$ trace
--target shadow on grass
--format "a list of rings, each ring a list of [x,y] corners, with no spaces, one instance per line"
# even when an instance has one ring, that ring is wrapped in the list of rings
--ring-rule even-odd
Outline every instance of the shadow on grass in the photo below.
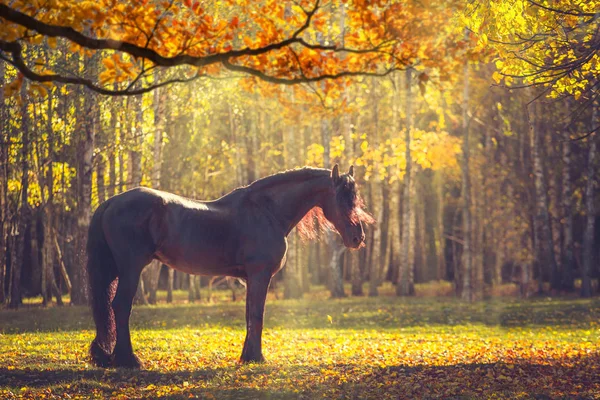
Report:
[[[50,369],[40,370],[32,368],[16,369],[0,368],[0,386],[18,388],[24,387],[35,388],[42,388],[56,386],[87,388],[91,389],[97,388],[105,392],[112,392],[122,384],[127,384],[142,388],[152,385],[158,385],[162,383],[177,384],[181,385],[185,382],[213,379],[220,369],[203,369],[192,371],[163,372],[157,371],[117,369],[91,369],[83,370],[61,369]]]
[[[266,308],[265,327],[281,327],[289,329],[323,328],[332,329],[394,329],[414,326],[480,324],[506,327],[536,325],[547,326],[587,326],[600,319],[600,303],[598,299],[589,300],[567,299],[540,299],[521,302],[515,300],[507,301],[486,301],[475,303],[466,303],[453,299],[420,298],[406,299],[381,297],[377,298],[353,298],[326,301],[318,300],[272,301]],[[131,324],[134,329],[166,329],[204,326],[227,327],[243,329],[245,325],[244,302],[219,304],[184,304],[134,307]],[[94,330],[90,310],[86,307],[53,307],[46,309],[38,307],[18,310],[0,310],[0,333],[40,332]],[[328,315],[332,316],[335,323],[328,323]]]
[[[25,387],[33,394],[49,389],[56,393],[75,395],[110,397],[116,393],[135,398],[187,398],[191,397],[225,399],[240,398],[266,399],[293,398],[387,399],[432,398],[531,398],[538,399],[561,398],[593,398],[600,390],[600,381],[597,377],[600,369],[600,355],[595,354],[588,356],[561,360],[552,365],[526,360],[512,364],[496,363],[478,363],[441,366],[413,365],[401,365],[384,367],[350,364],[327,364],[311,366],[289,365],[275,368],[267,364],[255,366],[251,369],[231,367],[190,371],[174,371],[82,370],[39,370],[32,368],[21,370],[0,369],[0,387],[18,390]],[[296,381],[283,382],[277,379],[283,372],[286,377],[296,377]],[[176,387],[175,391],[164,393],[164,387]],[[242,376],[246,378],[242,383],[238,379]]]

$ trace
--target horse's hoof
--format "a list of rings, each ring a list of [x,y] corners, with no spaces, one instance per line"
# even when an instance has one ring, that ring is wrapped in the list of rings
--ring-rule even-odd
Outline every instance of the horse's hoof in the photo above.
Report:
[[[115,354],[112,361],[112,366],[116,368],[138,369],[142,369],[142,364],[138,357],[134,355],[123,356],[119,356]]]
[[[94,339],[90,347],[90,355],[92,364],[98,367],[103,368],[107,368],[111,366],[111,354],[107,353]]]

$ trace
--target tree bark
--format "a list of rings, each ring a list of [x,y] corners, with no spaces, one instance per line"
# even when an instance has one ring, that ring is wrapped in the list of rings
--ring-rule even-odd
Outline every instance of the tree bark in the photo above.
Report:
[[[536,261],[539,266],[548,265],[550,268],[549,274],[552,289],[559,290],[561,281],[555,256],[551,227],[548,199],[548,192],[546,182],[546,175],[542,155],[542,150],[541,133],[538,125],[539,106],[537,100],[533,107],[533,112],[528,112],[530,136],[533,162],[533,170],[536,204],[536,214],[535,219],[538,230],[538,240],[536,244]]]
[[[381,202],[381,193],[382,185],[375,181],[375,177],[372,176],[370,182],[370,188],[373,195],[373,203],[377,223],[377,225],[373,226],[373,238],[372,249],[369,266],[369,289],[368,293],[369,297],[374,297],[378,296],[378,288],[380,280],[380,264],[383,257],[381,250],[383,211],[383,202]]]
[[[95,132],[97,128],[97,108],[96,95],[91,91],[84,88],[83,102],[84,100],[84,112],[77,115],[84,120],[80,124],[82,138],[79,143],[79,160],[77,172],[79,185],[78,196],[78,210],[77,225],[78,235],[76,259],[76,263],[73,269],[72,277],[73,289],[71,293],[71,304],[78,305],[83,305],[88,303],[88,287],[86,265],[86,250],[87,236],[91,214],[92,182],[93,156],[95,137]]]
[[[568,129],[563,129],[562,158],[563,167],[562,172],[562,207],[563,211],[562,232],[562,263],[561,267],[562,283],[562,289],[571,293],[574,289],[574,267],[573,244],[573,217],[571,173],[571,140]]]
[[[152,187],[160,190],[161,171],[163,162],[162,157],[163,142],[166,112],[167,93],[164,88],[159,88],[154,93],[153,104],[154,102],[154,129],[155,127],[153,146],[153,164],[151,174]],[[148,304],[156,304],[157,300],[157,294],[159,278],[162,265],[158,260],[152,260],[150,264],[146,267],[146,272],[148,279]]]
[[[435,231],[436,250],[438,262],[437,266],[438,266],[437,280],[442,280],[447,278],[447,268],[445,252],[446,244],[445,232],[444,215],[445,202],[444,183],[442,179],[436,173],[436,180],[437,208],[437,215]]]
[[[105,175],[106,167],[106,163],[105,152],[107,151],[105,147],[108,142],[108,132],[103,127],[99,116],[98,125],[98,131],[96,135],[96,147],[101,151],[97,153],[95,161],[94,162],[96,166],[96,187],[97,191],[98,205],[103,203],[106,199]],[[113,118],[113,117],[111,112],[109,112],[109,127]]]
[[[19,307],[22,303],[21,284],[21,267],[25,257],[25,234],[27,225],[30,219],[30,212],[28,203],[29,185],[29,161],[30,131],[31,127],[28,118],[29,113],[27,108],[28,104],[27,83],[24,81],[21,88],[21,126],[22,138],[21,161],[22,170],[21,183],[21,189],[20,210],[18,216],[18,234],[16,246],[16,252],[17,258],[11,257],[11,275],[10,300],[9,307],[15,309]]]
[[[471,197],[470,165],[469,128],[468,106],[469,98],[469,63],[467,59],[464,66],[463,101],[462,107],[463,109],[463,119],[462,123],[463,133],[462,187],[463,207],[463,252],[462,256],[463,272],[462,276],[463,280],[461,298],[468,301],[473,301],[472,288],[472,263],[473,259],[472,248],[472,230]]]
[[[168,273],[168,280],[167,295],[166,302],[170,304],[171,303],[173,302],[173,298],[174,280],[174,270],[171,268],[169,268]]]
[[[288,236],[288,249],[286,255],[286,262],[284,271],[284,292],[283,294],[285,299],[296,299],[302,297],[303,293],[300,281],[298,266],[298,256],[296,243],[297,239],[296,234],[293,233]]]
[[[585,203],[586,215],[586,220],[583,243],[583,264],[582,279],[581,296],[587,298],[592,296],[591,277],[593,269],[594,255],[595,218],[594,189],[595,178],[597,175],[597,170],[595,167],[595,163],[597,148],[598,135],[596,131],[588,139],[589,146],[586,175],[586,185],[585,189],[586,199]],[[599,105],[597,99],[593,105],[592,130],[598,126],[599,117],[598,112]]]
[[[133,119],[131,132],[133,141],[133,147],[130,152],[130,188],[140,187],[142,179],[142,153],[141,148],[143,141],[144,134],[143,131],[143,96],[138,96],[134,103],[136,110],[136,117]],[[135,304],[149,305],[149,304],[145,294],[145,287],[144,276],[149,272],[146,268],[140,277],[134,301]]]
[[[8,170],[9,148],[7,144],[0,146],[0,306],[6,302],[5,283],[7,268],[7,263],[9,214],[7,197],[8,195]],[[6,63],[0,62],[0,121],[8,121],[8,108],[6,107],[4,98],[5,68]],[[7,123],[0,126],[0,142],[9,143],[9,128]]]
[[[413,119],[412,112],[412,71],[410,68],[406,70],[405,84],[406,100],[405,104],[406,108],[405,140],[405,153],[406,165],[403,184],[404,188],[402,202],[402,232],[400,258],[399,274],[396,291],[397,296],[408,296],[414,294],[414,285],[411,280],[413,260],[410,259],[411,248],[414,244],[410,242],[411,222],[411,201],[410,203],[412,172],[412,159],[410,151]]]
[[[343,285],[342,266],[341,260],[346,248],[343,244],[337,242],[333,236],[333,235],[330,231],[330,243],[332,243],[333,247],[332,255],[330,261],[329,267],[331,272],[331,276],[332,280],[330,289],[332,298],[341,298],[346,297]]]
[[[52,124],[53,113],[52,92],[48,95],[47,114],[47,141],[48,145],[47,168],[45,180],[48,194],[45,204],[43,216],[43,226],[44,232],[43,249],[42,272],[42,296],[44,305],[51,301],[52,297],[52,289],[55,285],[54,270],[54,245],[52,242],[52,234],[54,222],[54,183],[53,172],[54,150],[54,134]]]

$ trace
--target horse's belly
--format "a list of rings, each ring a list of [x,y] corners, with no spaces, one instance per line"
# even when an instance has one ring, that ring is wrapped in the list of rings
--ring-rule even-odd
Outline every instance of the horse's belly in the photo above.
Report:
[[[190,274],[203,275],[222,275],[242,277],[244,276],[242,265],[236,265],[234,259],[221,254],[216,254],[205,251],[203,252],[196,249],[184,251],[181,249],[167,247],[162,249],[156,253],[155,257],[160,261],[174,269]]]

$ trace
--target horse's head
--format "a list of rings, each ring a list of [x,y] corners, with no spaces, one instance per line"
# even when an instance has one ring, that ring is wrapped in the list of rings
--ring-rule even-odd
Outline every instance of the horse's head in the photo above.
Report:
[[[353,248],[359,248],[364,244],[365,237],[362,223],[374,223],[373,218],[366,212],[362,208],[363,205],[353,176],[354,172],[353,166],[351,166],[347,174],[340,175],[337,163],[333,168],[331,173],[332,185],[331,195],[326,198],[321,206],[325,217],[332,223],[341,236],[346,247]]]

